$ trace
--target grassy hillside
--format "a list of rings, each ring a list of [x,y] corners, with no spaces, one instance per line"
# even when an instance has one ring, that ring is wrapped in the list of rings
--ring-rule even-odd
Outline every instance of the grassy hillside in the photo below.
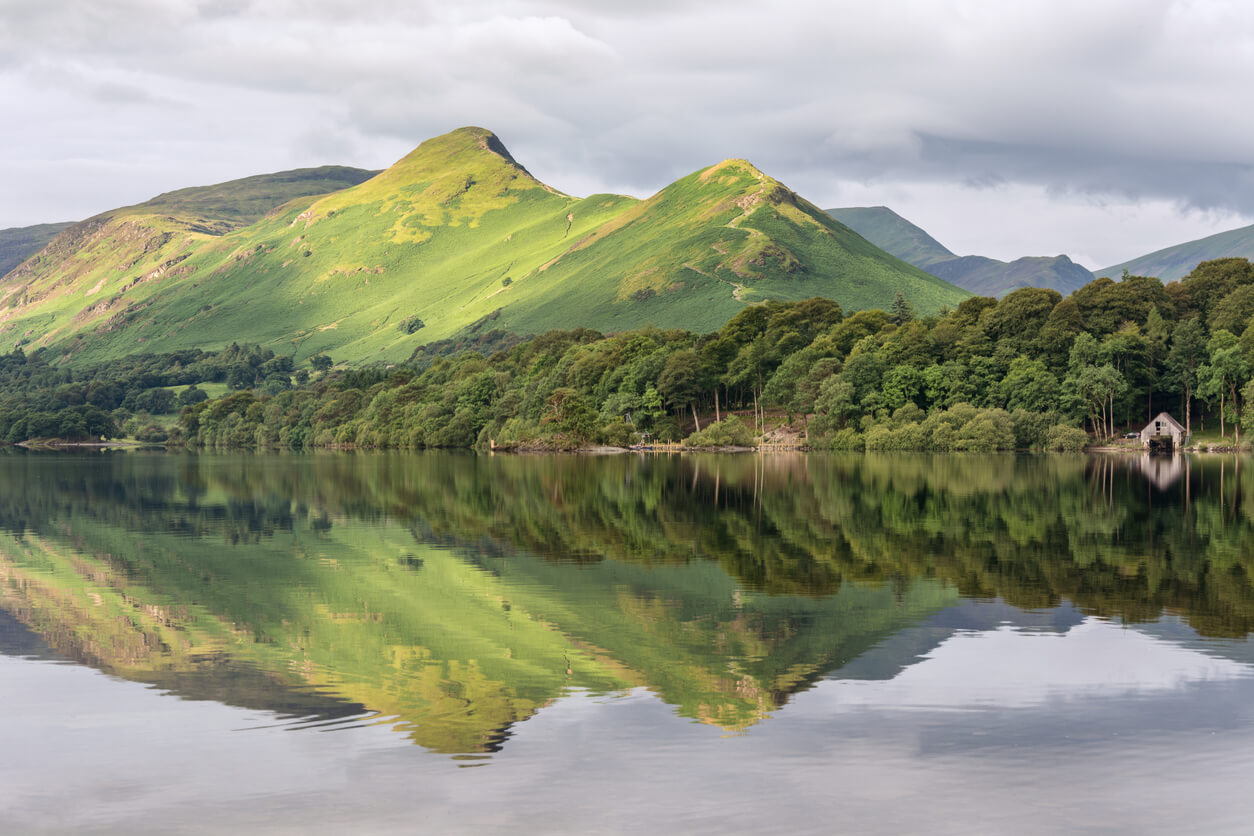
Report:
[[[543,330],[555,311],[560,321],[577,322],[606,330],[619,330],[648,324],[713,331],[749,303],[770,299],[797,300],[818,296],[836,299],[848,310],[889,306],[898,289],[922,311],[933,311],[966,298],[959,290],[881,251],[744,160],[728,160],[689,175],[619,215],[525,278],[542,290],[501,315],[504,324],[523,330]]]
[[[276,207],[296,198],[321,195],[351,187],[375,176],[379,172],[340,166],[324,166],[253,176],[209,186],[187,188],[162,194],[148,201],[111,214],[126,215],[170,214],[184,218],[197,218],[204,222],[207,231],[221,233],[258,221]]]
[[[958,257],[923,230],[885,206],[835,208],[827,210],[829,214],[884,250],[916,266],[927,269],[929,265],[953,259]]]
[[[920,228],[886,207],[851,207],[828,209],[828,213],[886,251],[951,283],[978,295],[999,297],[1022,287],[1037,287],[1054,289],[1066,295],[1093,280],[1093,274],[1064,255],[1049,257],[1023,257],[1008,263],[983,256],[957,256]]]
[[[424,343],[472,331],[481,323],[522,333],[579,325],[610,331],[647,324],[712,330],[754,301],[828,296],[848,308],[887,307],[899,289],[922,312],[958,303],[966,293],[887,255],[744,161],[727,161],[684,178],[646,201],[609,194],[576,199],[540,183],[512,158],[494,135],[480,128],[464,128],[429,141],[379,175],[327,196],[299,196],[245,227],[257,209],[241,199],[245,180],[225,190],[232,212],[206,190],[174,193],[76,226],[0,284],[0,342],[55,347],[78,359],[107,359],[136,351],[220,346],[237,340],[264,344],[283,354],[331,353],[338,361],[404,360]]]
[[[148,286],[191,274],[194,268],[184,264],[197,249],[236,229],[251,224],[283,204],[313,200],[313,196],[360,182],[373,174],[363,170],[332,166],[262,175],[231,182],[168,193],[142,204],[106,212],[62,230],[40,251],[0,279],[0,340],[11,345],[52,345],[75,333],[78,339],[124,331],[135,346],[122,354],[141,348],[148,338],[130,333],[127,325],[150,303]]]
[[[1180,279],[1189,274],[1200,262],[1228,257],[1238,257],[1254,259],[1254,224],[1173,246],[1096,271],[1097,275],[1118,278],[1126,270],[1129,274],[1158,277],[1165,282]]]
[[[73,225],[71,222],[70,223],[44,224],[33,226],[0,230],[0,278],[24,261],[44,248],[56,235]]]

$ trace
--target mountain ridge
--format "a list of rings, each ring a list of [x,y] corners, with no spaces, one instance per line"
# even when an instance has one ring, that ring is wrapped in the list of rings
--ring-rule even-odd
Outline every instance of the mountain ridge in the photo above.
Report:
[[[1001,296],[1024,287],[1042,287],[1056,290],[1066,295],[1092,281],[1095,275],[1065,255],[1022,257],[1009,262],[978,255],[958,256],[941,244],[926,231],[884,206],[832,208],[827,212],[888,252],[938,277],[978,295]]]
[[[73,221],[60,223],[38,224],[30,226],[0,229],[0,278],[5,275],[20,264],[43,249],[56,235],[73,225]]]
[[[1163,248],[1097,271],[1099,275],[1118,277],[1125,271],[1133,275],[1155,276],[1166,282],[1184,278],[1201,262],[1230,257],[1254,259],[1254,225],[1249,225]]]
[[[614,331],[647,324],[713,331],[746,305],[767,299],[834,298],[847,308],[886,307],[900,290],[923,312],[957,304],[967,293],[882,251],[747,161],[731,159],[698,170],[643,200],[618,194],[573,198],[535,179],[488,129],[468,127],[429,139],[382,172],[360,172],[347,187],[269,201],[264,214],[215,206],[211,193],[241,188],[245,180],[166,195],[84,221],[0,281],[0,341],[57,349],[72,356],[102,359],[135,351],[214,347],[246,340],[302,357],[327,351],[353,361],[407,359],[426,340],[449,338],[480,322],[521,334],[577,325]]]

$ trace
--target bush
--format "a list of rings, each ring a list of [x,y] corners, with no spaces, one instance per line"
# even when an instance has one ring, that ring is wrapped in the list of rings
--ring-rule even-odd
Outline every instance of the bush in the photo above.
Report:
[[[165,442],[168,438],[168,432],[163,428],[154,424],[148,424],[134,434],[137,441],[148,443],[158,443]]]
[[[700,447],[747,447],[753,445],[754,439],[752,431],[735,415],[730,415],[723,420],[709,424],[705,429],[691,434],[683,442],[685,446]]]
[[[867,429],[864,439],[866,449],[873,451],[918,451],[928,449],[927,433],[919,423],[907,423],[901,426],[877,425]]]
[[[830,448],[835,451],[863,451],[865,447],[865,439],[863,435],[852,428],[847,427],[836,431],[830,438]]]
[[[397,327],[400,332],[407,334],[412,334],[425,327],[425,323],[418,316],[410,316],[398,323]]]
[[[954,449],[979,452],[988,452],[1013,449],[1015,445],[1013,426],[1009,415],[1002,409],[981,410],[960,428],[954,438],[953,445]]]
[[[1034,412],[1017,408],[1011,415],[1016,447],[1022,449],[1043,449],[1047,447],[1049,431],[1054,427],[1059,425],[1059,416],[1052,412]]]
[[[638,436],[633,427],[625,421],[619,420],[612,420],[601,426],[597,435],[599,443],[617,447],[630,447],[638,442]]]
[[[1079,428],[1065,425],[1056,425],[1047,432],[1046,449],[1067,452],[1078,452],[1083,451],[1090,441],[1088,434]]]

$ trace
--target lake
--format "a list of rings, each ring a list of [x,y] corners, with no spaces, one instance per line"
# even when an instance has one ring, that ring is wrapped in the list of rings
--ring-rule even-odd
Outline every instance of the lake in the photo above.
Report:
[[[0,463],[0,833],[258,833],[866,833],[1249,832],[1254,806],[1247,782],[1254,763],[1254,463],[1233,457],[890,455],[479,456],[455,454],[182,454],[150,452],[39,453],[7,449]]]

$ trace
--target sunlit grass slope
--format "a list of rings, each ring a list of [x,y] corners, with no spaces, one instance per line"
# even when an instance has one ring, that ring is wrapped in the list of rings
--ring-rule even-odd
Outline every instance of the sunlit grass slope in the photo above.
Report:
[[[21,268],[0,289],[0,340],[53,346],[79,359],[105,359],[139,350],[215,347],[234,341],[260,343],[299,359],[322,351],[349,362],[407,359],[420,344],[484,326],[528,333],[580,325],[607,331],[652,324],[701,330],[716,328],[746,305],[767,299],[834,298],[847,308],[887,307],[899,290],[922,312],[957,303],[968,294],[881,251],[743,160],[729,160],[686,177],[645,201],[614,195],[572,198],[537,181],[483,128],[463,128],[424,143],[386,171],[357,185],[317,198],[296,198],[248,227],[226,230],[235,220],[219,209],[217,226],[189,217],[213,202],[210,196],[164,195],[154,203],[179,207],[180,214],[119,214],[98,230],[78,230],[79,246],[50,250]]]
[[[151,303],[156,284],[177,284],[194,270],[188,260],[199,248],[225,234],[255,222],[284,203],[304,200],[361,182],[374,174],[365,170],[330,166],[255,176],[231,182],[167,193],[144,203],[103,213],[61,231],[45,248],[0,279],[0,339],[6,348],[10,345],[76,345],[88,339],[116,332],[130,340],[131,347],[114,355],[143,350],[146,337],[133,333],[132,323]],[[111,352],[98,350],[94,353],[105,357]]]
[[[748,304],[768,299],[793,300],[821,296],[835,299],[848,309],[889,306],[899,290],[918,308],[929,312],[961,301],[968,294],[883,252],[744,160],[727,160],[679,180],[573,244],[566,252],[526,277],[527,286],[537,290],[501,315],[506,326],[521,331],[543,330],[545,319],[586,322],[602,330],[619,330],[648,324],[703,330],[715,330]]]

